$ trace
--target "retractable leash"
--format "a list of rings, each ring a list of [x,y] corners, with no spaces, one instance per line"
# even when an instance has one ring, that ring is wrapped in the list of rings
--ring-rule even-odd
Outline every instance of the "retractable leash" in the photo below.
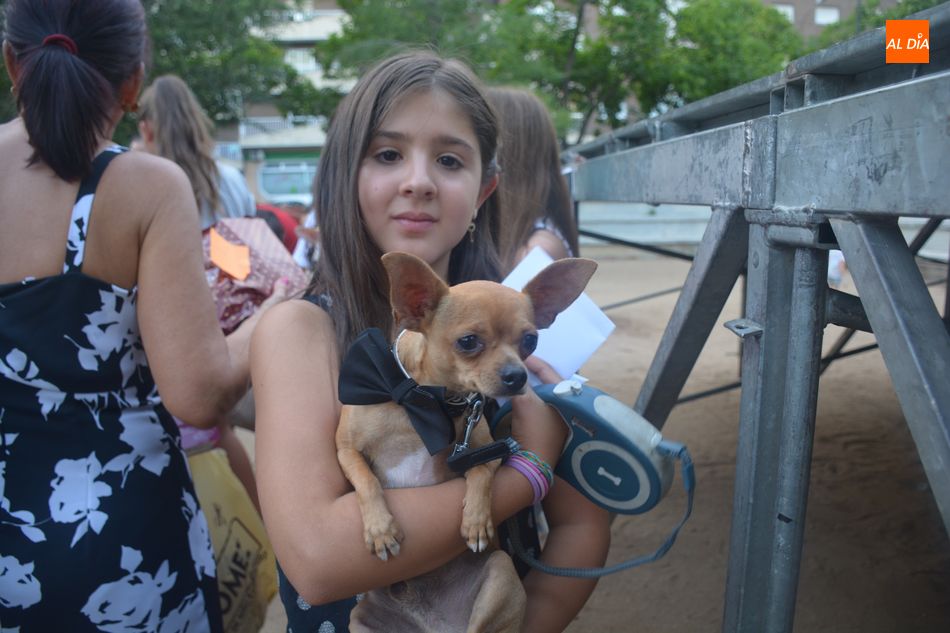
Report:
[[[680,460],[683,484],[688,496],[685,513],[664,543],[653,553],[601,568],[572,568],[547,566],[531,556],[520,541],[517,519],[513,519],[509,537],[515,553],[532,568],[554,575],[586,578],[601,577],[657,560],[668,552],[691,513],[695,480],[692,460],[685,445],[664,439],[657,429],[631,408],[600,390],[575,380],[567,380],[555,385],[541,385],[534,390],[544,402],[556,408],[569,427],[569,439],[554,472],[594,503],[614,513],[639,514],[654,508],[668,491],[674,477],[674,461]],[[493,434],[512,409],[508,401],[489,422]]]

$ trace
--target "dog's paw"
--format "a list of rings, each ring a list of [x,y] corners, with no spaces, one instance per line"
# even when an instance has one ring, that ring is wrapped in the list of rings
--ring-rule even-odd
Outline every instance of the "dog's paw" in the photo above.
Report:
[[[388,515],[371,524],[367,524],[364,529],[364,540],[369,551],[384,561],[388,560],[389,555],[396,556],[400,553],[400,543],[404,536],[392,516]]]
[[[494,526],[489,515],[480,514],[477,516],[469,516],[469,513],[463,512],[463,519],[461,529],[461,536],[466,542],[470,550],[476,553],[486,551],[494,539]]]

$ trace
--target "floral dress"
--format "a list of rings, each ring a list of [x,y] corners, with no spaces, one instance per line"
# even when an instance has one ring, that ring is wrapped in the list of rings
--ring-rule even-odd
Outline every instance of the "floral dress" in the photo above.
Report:
[[[194,632],[221,630],[214,562],[206,520],[199,507],[173,420],[161,404],[138,331],[135,287],[127,290],[83,274],[82,268],[85,240],[96,186],[109,161],[125,149],[113,146],[95,158],[92,174],[82,182],[72,212],[63,275],[0,285],[0,632]]]

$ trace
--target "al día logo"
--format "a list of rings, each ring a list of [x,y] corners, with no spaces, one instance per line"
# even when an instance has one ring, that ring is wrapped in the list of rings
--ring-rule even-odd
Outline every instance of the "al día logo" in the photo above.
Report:
[[[929,63],[929,20],[887,20],[885,27],[886,48],[885,53],[885,62],[889,64],[894,63]]]

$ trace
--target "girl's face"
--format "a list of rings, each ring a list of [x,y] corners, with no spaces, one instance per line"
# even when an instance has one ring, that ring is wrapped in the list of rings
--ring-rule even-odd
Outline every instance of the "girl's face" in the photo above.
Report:
[[[471,122],[450,95],[439,89],[406,95],[383,120],[360,166],[358,181],[359,202],[362,216],[371,237],[383,252],[401,251],[416,255],[428,263],[443,279],[447,278],[451,250],[463,238],[479,207],[495,187],[496,178],[483,185],[479,146]]]

